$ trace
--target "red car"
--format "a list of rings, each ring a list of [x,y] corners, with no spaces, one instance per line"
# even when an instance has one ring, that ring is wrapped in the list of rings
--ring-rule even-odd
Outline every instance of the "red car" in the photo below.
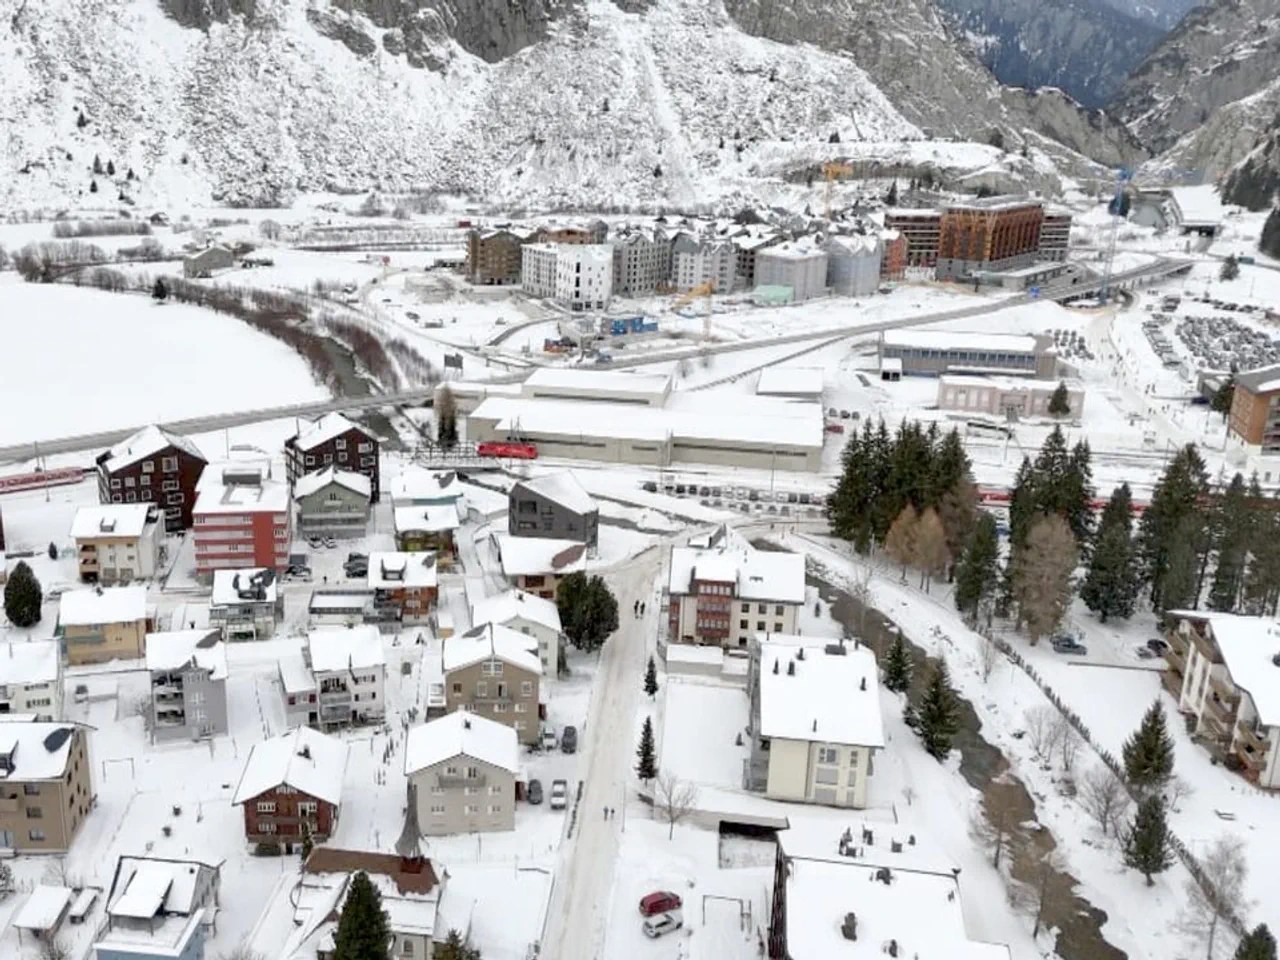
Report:
[[[642,916],[647,917],[680,909],[682,905],[682,900],[678,894],[668,891],[659,891],[648,894],[639,901],[639,911]]]

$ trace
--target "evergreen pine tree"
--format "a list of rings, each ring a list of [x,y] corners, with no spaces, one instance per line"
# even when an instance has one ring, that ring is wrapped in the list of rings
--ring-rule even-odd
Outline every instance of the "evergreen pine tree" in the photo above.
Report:
[[[1050,398],[1047,410],[1050,415],[1056,417],[1068,416],[1071,412],[1069,394],[1065,381],[1060,381]]]
[[[41,585],[26,562],[20,560],[10,573],[4,588],[4,607],[5,615],[14,626],[21,628],[30,627],[40,621],[43,596]]]
[[[1185,554],[1179,561],[1194,568],[1198,566],[1198,555],[1186,540],[1187,534],[1195,534],[1194,523],[1188,526],[1185,521],[1198,514],[1200,498],[1207,492],[1207,480],[1204,464],[1194,445],[1187,445],[1175,454],[1155,488],[1149,507],[1141,517],[1137,542],[1140,572],[1143,578],[1151,587],[1152,606],[1158,611],[1174,608],[1179,604],[1166,602],[1164,595],[1167,584],[1172,583],[1185,595],[1194,587],[1194,577],[1189,588],[1180,574],[1171,580],[1168,574],[1171,553],[1180,542]],[[1188,546],[1192,548],[1189,558],[1185,553]]]
[[[162,278],[157,278],[153,286],[152,293],[152,298],[158,302],[164,302],[168,296],[168,290],[167,286]]]
[[[875,539],[872,508],[879,494],[876,484],[877,467],[871,423],[869,419],[864,422],[861,434],[852,435],[843,449],[841,476],[827,506],[827,513],[834,535],[851,542],[855,550],[862,554],[868,553]]]
[[[456,402],[449,387],[445,387],[440,391],[436,400],[434,410],[437,427],[437,443],[446,450],[450,450],[458,443],[457,414]]]
[[[337,926],[334,942],[333,960],[387,960],[391,937],[386,914],[382,907],[381,895],[364,871],[359,871],[352,878]]]
[[[106,173],[110,176],[115,176],[116,170],[113,160],[108,160],[106,167]]]
[[[885,202],[887,206],[895,206],[898,202],[899,197],[896,179],[894,179],[885,197]]]
[[[1197,607],[1199,602],[1198,578],[1204,553],[1204,545],[1208,537],[1203,515],[1189,514],[1182,518],[1173,531],[1172,542],[1168,549],[1163,573],[1157,584],[1160,601],[1159,610],[1190,609]]]
[[[434,960],[481,960],[481,954],[478,949],[467,945],[458,930],[450,929],[444,942],[437,945],[432,954]]]
[[[1280,258],[1280,206],[1272,209],[1263,226],[1259,241],[1259,250],[1274,258]]]
[[[1127,779],[1130,785],[1141,789],[1154,791],[1163,786],[1172,776],[1174,761],[1173,742],[1168,732],[1164,710],[1160,701],[1156,700],[1145,714],[1139,728],[1123,745],[1122,752]]]
[[[652,699],[659,690],[657,678],[656,665],[653,657],[651,654],[648,659],[644,680],[644,692]]]
[[[648,782],[657,776],[653,727],[651,718],[646,716],[642,729],[640,741],[637,750],[637,762],[635,770],[639,779]]]
[[[966,617],[970,623],[976,623],[979,613],[994,594],[999,580],[998,559],[999,550],[996,523],[993,517],[984,511],[979,515],[967,546],[956,571],[954,593],[955,605]]]
[[[927,753],[940,761],[945,760],[951,751],[951,741],[958,729],[958,705],[956,695],[950,684],[949,673],[945,660],[939,660],[919,703],[917,711],[919,733]]]
[[[1067,521],[1081,551],[1087,550],[1092,532],[1093,516],[1091,505],[1095,495],[1092,479],[1091,450],[1087,441],[1081,440],[1073,447],[1069,460],[1068,472],[1062,480],[1061,499],[1061,513]]]
[[[1251,540],[1251,523],[1250,496],[1242,474],[1236,473],[1227,489],[1219,499],[1216,508],[1215,524],[1217,561],[1207,603],[1211,610],[1222,612],[1236,612],[1244,585],[1246,562]]]
[[[1085,579],[1080,591],[1080,598],[1090,610],[1098,614],[1102,623],[1112,616],[1127,618],[1133,614],[1139,586],[1139,582],[1134,567],[1134,547],[1132,541],[1132,497],[1127,483],[1114,490],[1101,518]]]
[[[94,175],[102,175],[104,171],[99,155],[95,154],[92,166],[92,171]]]
[[[97,193],[99,189],[98,185],[96,180],[91,180],[90,188],[89,189],[91,193]]]
[[[883,673],[883,684],[886,689],[899,694],[907,691],[910,685],[912,669],[912,662],[901,633],[897,633],[886,655]]]
[[[1238,945],[1232,960],[1277,960],[1277,947],[1275,938],[1270,932],[1266,924],[1260,924],[1251,931],[1247,932]]]
[[[1230,412],[1234,398],[1235,386],[1235,375],[1230,375],[1214,394],[1211,401],[1211,409],[1226,418]]]
[[[1009,503],[1010,545],[1016,547],[1025,544],[1026,536],[1035,515],[1040,497],[1040,477],[1029,458],[1025,457],[1016,472]]]
[[[1235,280],[1239,276],[1240,272],[1239,262],[1233,253],[1224,260],[1220,269],[1220,280],[1225,281]]]
[[[1243,606],[1245,613],[1255,616],[1275,616],[1280,598],[1280,512],[1275,508],[1280,507],[1275,501],[1264,503],[1260,490],[1253,502],[1257,507],[1251,527],[1251,560],[1245,577]]]
[[[1124,864],[1143,873],[1149,887],[1153,884],[1153,876],[1167,869],[1173,861],[1164,800],[1160,795],[1152,793],[1146,796],[1140,801],[1132,824],[1125,839],[1124,848]]]

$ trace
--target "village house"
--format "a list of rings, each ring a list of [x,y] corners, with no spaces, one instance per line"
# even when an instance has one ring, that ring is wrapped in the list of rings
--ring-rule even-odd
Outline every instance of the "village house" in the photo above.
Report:
[[[63,666],[58,641],[51,640],[12,641],[0,644],[0,715],[29,715],[42,722],[51,722],[61,719],[63,700]]]
[[[508,628],[489,623],[480,625],[444,641],[442,662],[446,691],[447,713],[462,710],[485,717],[513,728],[521,743],[536,744],[540,731],[540,685],[542,669],[535,642],[529,637]]]
[[[152,425],[144,428],[114,446],[96,458],[99,500],[101,504],[116,503],[154,502],[164,510],[166,532],[177,532],[192,527],[197,484],[208,461],[189,439]]]
[[[409,782],[411,803],[415,803],[417,819],[423,835],[434,836],[463,833],[513,830],[515,825],[515,777],[519,769],[519,745],[516,732],[512,727],[466,711],[457,711],[410,729],[405,744],[404,772]]]
[[[253,746],[233,796],[232,804],[243,808],[245,840],[251,844],[278,844],[285,853],[291,853],[308,834],[315,844],[328,840],[336,827],[340,810],[348,748],[344,742],[306,727],[299,727],[289,732],[258,743]]]
[[[183,273],[185,278],[192,279],[199,279],[210,278],[218,271],[232,268],[236,262],[231,250],[224,246],[214,245],[203,250],[189,254],[183,258]]]
[[[87,728],[77,724],[54,722],[40,722],[11,716],[0,718],[0,847],[20,853],[64,853],[70,849],[76,834],[93,805],[94,798],[87,744]]]
[[[63,594],[59,602],[57,634],[64,647],[67,664],[71,666],[106,662],[118,659],[139,659],[143,656],[146,632],[154,627],[154,612],[148,608],[145,588],[141,586],[75,589]]]
[[[363,474],[331,467],[300,476],[294,483],[293,497],[297,505],[297,534],[302,537],[327,536],[339,538],[359,538],[366,533],[370,513],[371,481]]]
[[[435,607],[438,588],[436,554],[428,552],[372,552],[368,560],[368,586],[375,591],[375,605],[395,607],[402,625],[420,625],[428,622]]]
[[[150,677],[152,737],[155,742],[203,739],[228,732],[226,681],[228,674],[226,646],[218,629],[196,629],[149,633],[146,638],[146,662]]]
[[[462,483],[454,471],[432,471],[410,463],[390,481],[389,490],[393,505],[399,507],[452,506],[460,516],[464,512]]]
[[[107,585],[130,582],[137,579],[150,579],[155,576],[161,555],[162,512],[159,506],[153,503],[123,503],[79,507],[70,530],[76,544],[79,576],[82,581]]]
[[[751,641],[748,673],[750,754],[744,773],[744,789],[763,793],[770,799],[857,808],[867,807],[867,790],[875,752],[884,746],[876,659],[871,649],[855,642],[824,641],[792,636],[760,635]]]
[[[508,532],[511,536],[546,538],[576,541],[592,546],[597,545],[599,508],[570,471],[564,471],[514,483],[508,494]]]
[[[287,440],[284,445],[288,480],[295,484],[303,475],[332,466],[337,469],[361,473],[370,480],[369,496],[372,503],[379,503],[381,490],[380,477],[379,437],[369,430],[334,411],[300,429],[297,434]]]
[[[242,463],[211,465],[203,474],[197,488],[197,500],[193,513],[193,534],[197,576],[210,581],[217,570],[267,567],[279,573],[287,567],[292,535],[292,513],[289,484],[273,478],[270,466]]]
[[[361,626],[314,629],[308,635],[306,653],[308,667],[313,675],[318,696],[318,717],[320,729],[329,730],[348,725],[380,722],[385,714],[385,662],[381,635],[375,626]]]
[[[106,899],[106,924],[94,944],[95,960],[205,960],[206,941],[216,929],[222,862],[212,863],[137,856],[121,856],[118,861]]]
[[[397,549],[407,552],[431,551],[438,554],[442,562],[450,561],[456,554],[455,533],[461,523],[457,507],[452,504],[432,504],[425,506],[395,506],[393,510],[394,537]]]
[[[223,638],[229,642],[270,639],[283,618],[284,600],[275,571],[266,567],[218,570],[214,572],[209,608],[209,623],[222,631]]]
[[[556,602],[517,589],[513,589],[478,601],[472,606],[471,623],[476,626],[491,623],[509,628],[532,638],[536,643],[544,678],[558,674],[562,641],[562,626]]]
[[[805,598],[804,557],[798,554],[757,550],[738,535],[722,528],[710,547],[672,547],[668,585],[668,637],[671,642],[710,644],[743,649],[756,633],[795,633],[799,623],[799,613]]]
[[[585,543],[568,540],[510,536],[505,534],[492,534],[492,542],[498,553],[503,574],[516,588],[546,599],[554,599],[559,584],[564,577],[585,569],[587,547]]]

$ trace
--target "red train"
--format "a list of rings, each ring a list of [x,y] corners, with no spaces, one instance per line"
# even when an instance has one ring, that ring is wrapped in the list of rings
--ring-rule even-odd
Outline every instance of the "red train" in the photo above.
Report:
[[[983,505],[990,506],[1007,506],[1011,499],[1011,492],[1006,489],[990,487],[978,487],[979,502]],[[1104,498],[1098,498],[1090,501],[1090,508],[1096,512],[1100,512],[1106,507],[1108,500]],[[1142,514],[1146,509],[1148,504],[1136,500],[1131,507],[1135,514]]]
[[[29,490],[42,489],[46,487],[77,483],[83,479],[88,471],[82,468],[60,468],[51,470],[22,474],[4,476],[0,477],[0,494]]]
[[[506,442],[482,442],[477,445],[477,456],[484,457],[531,460],[537,458],[538,454],[536,445],[528,443]]]

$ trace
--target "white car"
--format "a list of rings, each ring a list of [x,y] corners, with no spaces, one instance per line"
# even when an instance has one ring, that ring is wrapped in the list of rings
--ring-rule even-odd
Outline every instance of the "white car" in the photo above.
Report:
[[[543,750],[555,750],[558,745],[557,737],[554,728],[550,726],[546,726],[542,729],[540,741]]]
[[[567,806],[567,782],[561,778],[553,781],[551,788],[549,805],[552,810],[564,810]]]
[[[656,915],[645,919],[642,924],[642,929],[645,935],[651,938],[656,938],[675,931],[681,929],[683,925],[681,913],[677,912],[669,912]]]

